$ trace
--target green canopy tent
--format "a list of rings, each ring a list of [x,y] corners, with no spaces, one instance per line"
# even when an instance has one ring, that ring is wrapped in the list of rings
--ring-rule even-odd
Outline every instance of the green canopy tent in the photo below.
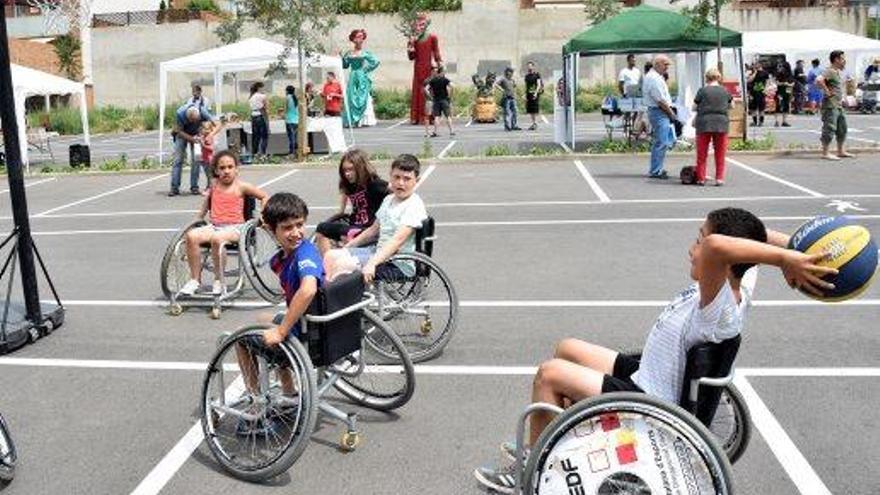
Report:
[[[573,148],[575,144],[574,133],[575,114],[573,104],[577,90],[578,61],[580,57],[636,53],[699,53],[699,80],[701,83],[705,65],[705,52],[718,48],[719,34],[721,47],[734,49],[738,67],[742,65],[742,34],[722,27],[717,33],[714,25],[695,30],[691,28],[692,20],[687,16],[668,10],[642,5],[622,12],[572,37],[563,47],[564,79],[570,92],[569,104],[566,108],[566,140]],[[739,72],[741,87],[746,87],[741,68]]]

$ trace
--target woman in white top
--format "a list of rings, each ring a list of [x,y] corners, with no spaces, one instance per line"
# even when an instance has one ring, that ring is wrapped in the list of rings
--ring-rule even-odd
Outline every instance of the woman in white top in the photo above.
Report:
[[[254,156],[261,155],[266,155],[269,134],[268,130],[269,120],[268,116],[267,97],[262,91],[264,83],[260,82],[256,82],[251,85],[250,91],[249,104],[251,113],[252,133],[252,153]]]

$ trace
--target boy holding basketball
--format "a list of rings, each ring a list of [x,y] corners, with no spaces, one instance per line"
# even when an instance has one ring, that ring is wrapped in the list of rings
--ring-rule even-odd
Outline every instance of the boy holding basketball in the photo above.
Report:
[[[780,267],[789,285],[818,295],[834,287],[820,278],[837,270],[816,265],[826,254],[808,255],[786,248],[790,236],[764,228],[763,222],[749,212],[734,207],[711,211],[700,227],[698,236],[688,251],[691,263],[690,276],[696,282],[676,296],[658,317],[648,335],[640,361],[601,346],[572,338],[561,341],[557,346],[554,358],[541,364],[533,382],[532,402],[544,402],[562,407],[603,393],[624,391],[645,393],[676,404],[680,396],[688,349],[703,342],[720,342],[740,334],[754,291],[758,264],[768,264]],[[481,484],[500,493],[513,493],[515,476],[512,466],[498,468],[480,467],[473,473]],[[544,411],[531,415],[528,445],[533,445],[553,417]],[[501,448],[511,458],[515,458],[515,445],[507,441]]]

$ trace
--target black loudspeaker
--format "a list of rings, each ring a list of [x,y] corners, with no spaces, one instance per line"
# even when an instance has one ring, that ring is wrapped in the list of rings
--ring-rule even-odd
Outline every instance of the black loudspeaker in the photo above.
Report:
[[[70,166],[75,168],[83,166],[90,167],[91,163],[90,158],[90,149],[88,145],[74,144],[69,146],[69,162]]]
[[[681,183],[687,185],[691,185],[696,184],[697,179],[696,175],[695,166],[686,166],[681,169],[680,173],[680,177]]]

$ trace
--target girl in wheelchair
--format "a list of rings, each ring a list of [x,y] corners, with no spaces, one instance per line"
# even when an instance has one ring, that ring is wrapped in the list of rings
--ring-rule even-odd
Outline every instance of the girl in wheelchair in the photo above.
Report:
[[[629,392],[644,393],[676,405],[681,394],[688,349],[703,342],[719,342],[740,335],[754,291],[757,273],[756,264],[769,264],[780,267],[788,284],[818,294],[832,286],[820,278],[837,270],[816,265],[825,254],[807,255],[787,248],[789,236],[765,228],[762,222],[750,212],[735,208],[725,208],[709,212],[688,252],[690,260],[689,275],[696,282],[676,296],[658,317],[648,335],[641,360],[635,359],[602,346],[571,338],[560,341],[552,359],[541,364],[533,382],[531,401],[566,407],[584,399],[611,392]],[[481,485],[500,493],[514,493],[517,474],[513,464],[501,467],[485,466],[477,468],[474,473]],[[535,444],[554,416],[547,409],[535,412],[529,419],[529,434],[522,455],[527,456],[527,449]],[[512,442],[505,442],[501,445],[505,456],[516,461],[517,446]]]
[[[374,222],[383,200],[389,193],[388,183],[379,177],[366,152],[357,148],[347,151],[342,157],[339,164],[339,178],[340,210],[327,221],[317,224],[315,242],[322,255],[331,249],[352,239]],[[351,205],[351,213],[346,213],[347,205]]]
[[[244,213],[245,197],[253,197],[259,200],[261,208],[265,205],[268,195],[261,189],[249,183],[239,180],[239,163],[237,158],[231,151],[220,151],[213,157],[211,169],[215,177],[195,219],[202,221],[210,210],[210,223],[206,226],[192,229],[187,232],[185,237],[187,257],[191,278],[179,291],[181,295],[192,296],[201,286],[202,259],[199,253],[203,244],[210,245],[214,269],[213,294],[220,294],[224,289],[223,249],[226,244],[239,242],[241,228],[245,222]]]

